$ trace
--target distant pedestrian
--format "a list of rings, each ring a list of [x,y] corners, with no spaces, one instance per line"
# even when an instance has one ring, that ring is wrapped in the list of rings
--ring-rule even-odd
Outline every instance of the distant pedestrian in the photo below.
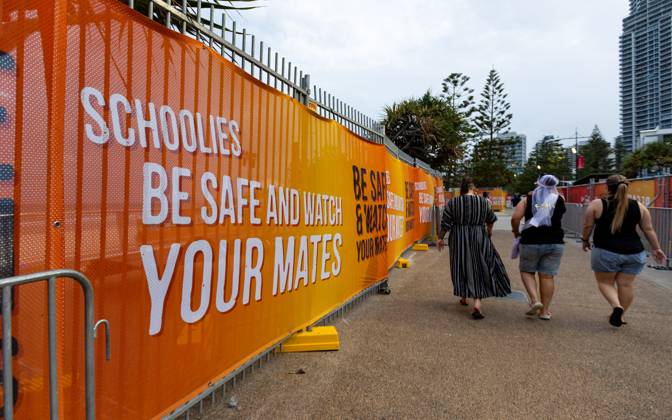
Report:
[[[520,239],[519,266],[522,281],[527,291],[529,299],[529,308],[525,314],[531,316],[538,315],[540,319],[551,320],[550,304],[554,293],[554,278],[558,272],[560,263],[564,250],[564,233],[561,222],[566,209],[563,197],[558,193],[557,186],[560,180],[552,175],[543,175],[537,182],[537,186],[533,192],[524,197],[516,207],[511,219],[512,230],[515,237]],[[537,292],[537,284],[535,273],[539,278],[539,296]],[[521,220],[525,218],[525,224],[520,228]]]
[[[481,319],[485,316],[481,313],[481,300],[490,297],[502,297],[511,293],[510,282],[504,266],[490,238],[493,225],[497,219],[488,201],[475,193],[475,187],[472,179],[468,177],[463,179],[461,186],[461,195],[450,200],[446,205],[443,212],[438,247],[440,252],[444,246],[444,235],[449,232],[448,244],[450,252],[450,264],[454,295],[461,298],[460,303],[467,306],[467,298],[475,299],[472,314],[473,319]]]
[[[647,259],[647,255],[636,229],[638,225],[651,246],[654,259],[659,263],[666,261],[666,254],[661,250],[657,236],[653,228],[649,211],[644,205],[628,197],[628,181],[623,175],[612,175],[607,180],[608,198],[593,200],[586,210],[582,237],[583,251],[591,250],[590,236],[594,229],[591,265],[596,277],[599,290],[612,307],[609,324],[618,327],[626,323],[623,315],[634,301],[634,278],[641,272]]]

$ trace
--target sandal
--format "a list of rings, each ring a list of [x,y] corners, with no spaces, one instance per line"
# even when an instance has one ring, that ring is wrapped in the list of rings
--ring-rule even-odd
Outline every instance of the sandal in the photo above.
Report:
[[[552,314],[548,313],[550,314],[539,314],[538,318],[542,320],[547,320],[545,321],[551,320]]]
[[[464,306],[468,306],[468,303],[467,298],[461,298],[459,302],[460,304],[460,305]]]
[[[471,314],[472,318],[479,320],[484,318],[484,316],[480,311],[479,309],[474,308],[472,313]]]
[[[530,316],[534,316],[535,315],[543,308],[543,304],[540,302],[536,302],[532,304],[531,303],[530,307],[526,313],[526,315]]]

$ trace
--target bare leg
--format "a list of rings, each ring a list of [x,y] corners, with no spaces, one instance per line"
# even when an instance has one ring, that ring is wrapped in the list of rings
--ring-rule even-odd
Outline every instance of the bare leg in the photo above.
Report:
[[[539,273],[540,285],[540,289],[541,301],[544,306],[541,311],[541,315],[550,315],[550,305],[554,292],[554,277],[545,274]]]
[[[619,299],[619,295],[618,291],[615,286],[616,278],[616,273],[595,272],[595,276],[598,284],[598,288],[602,294],[608,302],[612,307],[622,307]]]
[[[474,302],[474,309],[480,311],[481,307],[481,299],[475,299]]]
[[[535,273],[521,272],[521,279],[526,290],[527,291],[530,304],[535,304],[533,303],[539,302],[537,291],[537,286],[535,277]]]
[[[617,273],[616,278],[616,282],[618,286],[618,298],[624,310],[627,311],[633,301],[634,297],[634,281],[636,276],[634,275],[622,273]]]

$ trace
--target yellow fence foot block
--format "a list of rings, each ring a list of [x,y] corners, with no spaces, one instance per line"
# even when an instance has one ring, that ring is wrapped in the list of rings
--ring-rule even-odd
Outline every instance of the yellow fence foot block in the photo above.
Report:
[[[410,260],[402,258],[399,258],[397,262],[397,267],[400,268],[410,268],[411,262],[410,264]]]
[[[420,243],[413,245],[412,250],[417,251],[428,251],[429,249],[429,245],[424,243]]]
[[[281,345],[280,352],[287,352],[328,351],[332,351],[339,350],[340,344],[338,333],[334,326],[325,326],[321,327],[313,327],[311,331],[303,331],[296,333]]]

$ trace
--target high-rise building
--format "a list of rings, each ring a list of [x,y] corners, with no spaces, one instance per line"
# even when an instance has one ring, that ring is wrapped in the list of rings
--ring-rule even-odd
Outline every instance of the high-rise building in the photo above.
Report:
[[[509,132],[498,135],[498,139],[505,141],[513,141],[513,144],[507,146],[508,150],[507,157],[507,169],[511,170],[514,174],[519,174],[523,172],[526,161],[526,150],[527,140],[526,135],[513,132]]]
[[[623,32],[620,38],[620,90],[621,112],[621,135],[624,149],[628,151],[636,150],[648,142],[659,140],[672,134],[672,0],[630,0],[630,15],[623,20]]]

